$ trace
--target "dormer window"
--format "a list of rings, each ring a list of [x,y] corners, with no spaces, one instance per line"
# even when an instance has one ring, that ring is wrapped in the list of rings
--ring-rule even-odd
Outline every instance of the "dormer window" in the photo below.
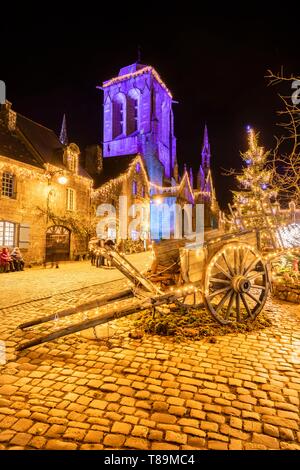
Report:
[[[77,156],[73,154],[71,154],[68,162],[69,164],[69,169],[70,171],[74,172],[76,171],[77,163]]]
[[[76,144],[72,143],[66,148],[64,156],[64,162],[67,167],[68,170],[77,174],[78,172],[79,157],[80,151],[79,147]]]

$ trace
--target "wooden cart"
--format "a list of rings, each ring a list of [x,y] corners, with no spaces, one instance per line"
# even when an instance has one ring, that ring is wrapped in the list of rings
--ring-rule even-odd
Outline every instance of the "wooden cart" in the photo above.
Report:
[[[235,211],[231,210],[232,217],[231,222],[235,230],[229,233],[209,239],[201,246],[194,244],[187,245],[180,250],[181,268],[182,277],[185,283],[191,283],[198,288],[198,298],[189,298],[189,302],[195,304],[202,301],[206,308],[219,323],[224,324],[244,321],[249,318],[254,320],[261,311],[266,301],[271,284],[270,265],[273,260],[285,253],[299,250],[300,244],[300,226],[294,223],[281,225],[279,217],[271,205],[267,208],[261,204],[261,209],[247,218]],[[188,301],[188,296],[184,301]]]
[[[273,227],[269,223],[264,227],[247,230],[238,226],[236,231],[207,239],[201,246],[194,243],[186,244],[183,248],[178,247],[178,256],[180,261],[181,279],[180,285],[175,286],[165,292],[139,271],[123,256],[112,248],[108,248],[105,255],[111,264],[121,271],[129,281],[130,285],[122,291],[107,295],[103,295],[91,302],[24,323],[18,327],[23,330],[45,323],[71,316],[79,312],[99,309],[94,316],[76,323],[58,329],[19,345],[16,350],[23,350],[80,331],[147,309],[155,309],[159,306],[172,303],[178,304],[183,310],[201,306],[206,308],[218,322],[225,325],[234,322],[240,322],[250,319],[254,320],[262,309],[266,301],[270,285],[269,265],[271,260],[283,253],[300,248],[299,226],[295,224]],[[175,249],[172,241],[172,263],[176,261]],[[105,306],[105,312],[100,311]]]

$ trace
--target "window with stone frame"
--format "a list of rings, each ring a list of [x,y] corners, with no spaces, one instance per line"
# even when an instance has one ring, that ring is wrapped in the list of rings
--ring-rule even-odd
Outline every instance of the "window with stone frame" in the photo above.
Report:
[[[15,231],[16,226],[15,224],[7,221],[0,221],[0,246],[12,247],[15,246],[16,242],[15,238],[16,230]]]
[[[75,202],[76,197],[76,193],[74,189],[70,188],[67,188],[66,191],[66,209],[69,211],[73,211],[75,210],[75,206],[76,200]]]
[[[15,196],[15,177],[12,173],[8,172],[3,172],[2,177],[2,187],[1,192],[2,196],[4,196],[10,198],[14,198]]]

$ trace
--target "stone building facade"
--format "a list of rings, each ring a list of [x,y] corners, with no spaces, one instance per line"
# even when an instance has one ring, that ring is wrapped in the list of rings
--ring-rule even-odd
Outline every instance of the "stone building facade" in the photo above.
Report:
[[[27,263],[41,263],[47,261],[72,259],[87,251],[87,237],[85,231],[89,230],[91,211],[91,200],[92,180],[88,173],[79,166],[79,158],[80,150],[76,144],[65,145],[61,143],[53,131],[13,111],[7,101],[1,108],[0,117],[0,246],[14,247],[19,246]]]

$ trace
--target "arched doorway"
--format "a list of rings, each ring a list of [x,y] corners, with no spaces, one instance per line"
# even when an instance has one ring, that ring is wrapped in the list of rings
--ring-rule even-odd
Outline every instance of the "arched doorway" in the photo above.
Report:
[[[63,226],[59,225],[55,225],[47,229],[46,236],[46,261],[60,261],[69,260],[70,256],[70,230]]]

